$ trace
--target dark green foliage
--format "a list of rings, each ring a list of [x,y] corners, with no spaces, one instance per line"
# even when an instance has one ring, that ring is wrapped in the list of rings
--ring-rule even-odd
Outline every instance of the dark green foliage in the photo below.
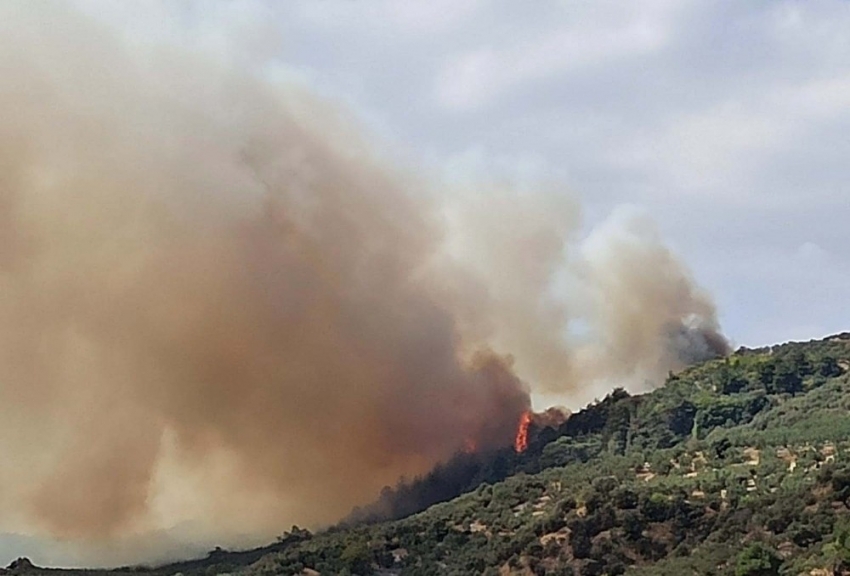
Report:
[[[835,526],[833,537],[832,552],[835,568],[840,569],[850,569],[850,523],[844,520]]]
[[[712,428],[723,427],[732,427],[749,422],[757,414],[770,405],[770,401],[764,394],[758,393],[729,396],[723,396],[704,403],[699,409],[696,416],[696,426],[701,436],[705,436]]]
[[[667,424],[670,431],[676,436],[683,437],[692,433],[695,418],[697,411],[696,407],[691,401],[683,401],[681,404],[669,410],[667,418]]]
[[[789,360],[781,362],[779,362],[772,382],[766,386],[768,392],[772,394],[795,394],[803,390],[803,377],[799,366],[796,362]]]
[[[842,370],[836,358],[831,356],[827,356],[819,359],[815,365],[815,373],[824,378],[833,378],[841,375]]]
[[[756,543],[749,546],[742,551],[738,557],[735,570],[735,576],[779,576],[779,569],[782,563],[781,559],[778,557],[774,551],[759,543]]]

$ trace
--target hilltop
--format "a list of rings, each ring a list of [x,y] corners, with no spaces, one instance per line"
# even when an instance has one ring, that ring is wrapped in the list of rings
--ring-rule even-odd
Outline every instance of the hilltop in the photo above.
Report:
[[[461,454],[423,478],[386,490],[375,505],[356,511],[343,525],[315,534],[294,527],[270,547],[242,552],[213,551],[206,559],[154,568],[128,568],[110,572],[156,575],[238,573],[242,574],[411,575],[657,575],[709,574],[742,576],[850,574],[850,332],[819,340],[737,351],[727,358],[709,361],[670,375],[664,385],[645,395],[631,395],[619,389],[556,426],[531,428],[527,449],[519,455],[511,448],[486,454]],[[47,573],[22,561],[7,570],[12,573]]]

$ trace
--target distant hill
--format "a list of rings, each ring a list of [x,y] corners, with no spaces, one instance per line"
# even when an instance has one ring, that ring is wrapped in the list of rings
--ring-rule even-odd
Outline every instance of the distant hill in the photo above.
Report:
[[[557,428],[531,428],[527,450],[518,454],[511,448],[486,454],[460,454],[425,477],[385,490],[377,502],[356,512],[342,525],[315,535],[296,528],[271,547],[245,552],[214,551],[208,558],[154,569],[125,569],[117,572],[163,575],[237,573],[248,575],[506,575],[645,576],[718,575],[745,576],[850,574],[850,332],[816,341],[737,351],[728,358],[710,361],[670,376],[662,388],[635,397],[620,389],[575,414]],[[22,563],[9,569],[13,573],[38,573],[46,571]]]

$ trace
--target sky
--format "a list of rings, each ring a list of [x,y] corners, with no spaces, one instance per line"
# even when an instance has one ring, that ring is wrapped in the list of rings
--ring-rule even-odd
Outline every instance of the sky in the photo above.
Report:
[[[271,5],[253,4],[257,29],[279,42],[270,54],[295,75],[332,98],[346,102],[372,130],[410,155],[437,166],[474,165],[514,178],[557,182],[581,199],[588,227],[622,203],[640,206],[652,214],[667,241],[688,263],[698,281],[714,295],[724,328],[736,345],[758,346],[792,339],[810,339],[845,330],[850,324],[846,295],[850,290],[850,64],[850,3],[835,1],[688,2],[657,0],[628,3],[599,1],[545,2],[530,10],[526,3],[441,0],[430,2],[308,0]]]
[[[118,5],[102,0],[82,1],[89,11],[144,38],[168,35],[256,63],[347,107],[369,130],[414,166],[444,174],[472,169],[522,183],[547,182],[580,199],[588,231],[619,205],[635,205],[651,214],[668,242],[715,299],[724,329],[735,345],[758,346],[789,340],[816,338],[848,329],[850,322],[844,296],[850,289],[850,187],[850,3],[836,0],[731,2],[651,0],[628,3],[595,0],[536,3],[534,9],[513,1],[295,0],[287,2],[140,2]]]

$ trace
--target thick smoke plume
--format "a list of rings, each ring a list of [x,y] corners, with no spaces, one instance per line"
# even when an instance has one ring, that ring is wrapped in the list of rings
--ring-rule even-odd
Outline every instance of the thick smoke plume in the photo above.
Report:
[[[0,120],[0,450],[4,463],[3,528],[46,532],[64,538],[103,540],[196,519],[221,535],[250,530],[271,533],[294,522],[313,526],[336,520],[402,476],[413,477],[462,449],[510,446],[521,414],[530,407],[530,388],[567,395],[596,381],[651,378],[691,361],[725,352],[712,305],[640,215],[622,212],[581,242],[576,208],[553,193],[519,196],[501,188],[445,202],[424,183],[391,166],[332,106],[226,58],[186,47],[141,45],[61,4],[5,1],[0,8],[0,70],[4,71]]]

